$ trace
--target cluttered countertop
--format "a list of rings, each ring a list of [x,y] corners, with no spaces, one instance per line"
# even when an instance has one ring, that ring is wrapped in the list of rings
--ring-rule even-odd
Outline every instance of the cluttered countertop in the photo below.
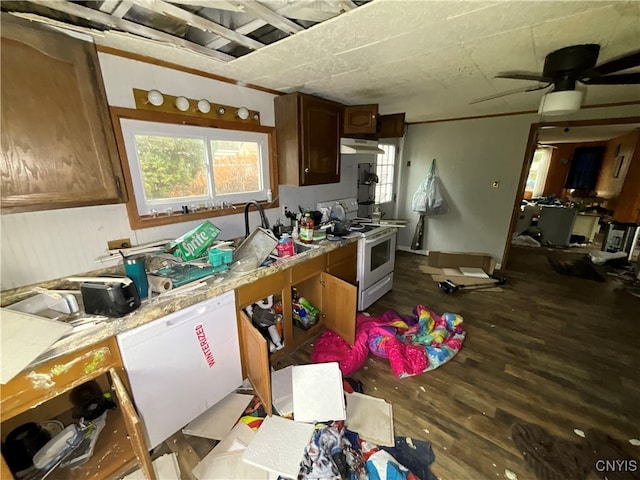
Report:
[[[251,283],[259,279],[287,269],[358,240],[358,235],[331,240],[326,239],[314,242],[310,248],[301,249],[292,256],[272,259],[272,263],[267,266],[234,270],[234,266],[243,265],[234,257],[234,261],[230,268],[190,282],[173,289],[153,294],[141,302],[140,307],[118,318],[101,315],[87,315],[81,307],[73,322],[74,328],[29,364],[27,368],[32,368],[42,363],[73,352],[182,309]],[[73,291],[78,288],[78,283],[65,278],[40,283],[2,292],[1,300],[3,308],[33,296],[38,293]],[[112,267],[85,273],[79,278],[124,275],[123,264]],[[167,254],[155,255],[151,253],[146,255],[148,271],[156,270],[166,264]],[[260,233],[258,228],[252,233]]]

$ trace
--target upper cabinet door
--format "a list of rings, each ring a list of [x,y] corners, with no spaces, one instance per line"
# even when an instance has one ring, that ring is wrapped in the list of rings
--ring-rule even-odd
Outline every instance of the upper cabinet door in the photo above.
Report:
[[[15,19],[3,13],[1,37],[1,128],[2,212],[7,213],[122,202],[126,199],[120,187],[122,175],[97,57],[93,44],[45,28]]]
[[[375,134],[377,130],[378,104],[369,104],[367,105],[345,106],[344,113],[344,135],[361,134]]]
[[[339,182],[340,178],[339,145],[341,112],[340,107],[332,102],[309,96],[302,96],[301,109],[303,121],[302,126],[303,163],[300,177],[302,185],[308,185]]]
[[[276,97],[274,101],[278,151],[279,181],[286,185],[312,185],[340,182],[340,172],[339,142],[343,107],[341,104],[297,92]]]

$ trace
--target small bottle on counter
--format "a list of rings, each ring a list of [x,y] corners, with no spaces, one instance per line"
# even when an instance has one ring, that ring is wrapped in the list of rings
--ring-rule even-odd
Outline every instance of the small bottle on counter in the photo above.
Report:
[[[314,224],[313,219],[310,214],[311,213],[306,213],[301,221],[300,228],[300,240],[305,243],[313,243],[313,236]]]
[[[277,248],[278,257],[289,257],[294,255],[294,247],[293,242],[287,233],[284,233],[278,243],[276,248]]]

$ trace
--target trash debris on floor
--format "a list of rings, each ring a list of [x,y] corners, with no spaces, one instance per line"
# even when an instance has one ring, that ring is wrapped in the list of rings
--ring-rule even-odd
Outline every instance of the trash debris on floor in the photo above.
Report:
[[[280,416],[289,416],[293,414],[293,397],[292,374],[293,365],[277,370],[272,370],[271,376],[272,403]]]
[[[243,461],[252,465],[288,478],[296,478],[300,469],[300,462],[314,430],[314,424],[300,422],[273,415],[264,419],[258,431],[245,450],[242,457]]]
[[[239,478],[272,480],[279,477],[288,479],[307,480],[322,478],[391,478],[399,480],[435,480],[429,469],[435,458],[430,443],[403,437],[395,437],[394,433],[392,405],[384,400],[359,393],[364,389],[362,383],[352,378],[343,378],[338,363],[329,362],[286,367],[272,372],[274,407],[283,411],[291,409],[293,419],[275,415],[268,417],[256,396],[236,424],[193,470],[193,475],[199,480]],[[276,397],[280,399],[278,407],[275,401]]]
[[[560,274],[570,276],[601,282],[605,282],[605,277],[598,271],[591,261],[588,255],[580,255],[578,259],[573,256],[566,257],[548,256],[547,258],[553,269],[555,271]]]
[[[301,422],[317,422],[333,420],[344,420],[346,416],[342,376],[338,364],[334,362],[294,366],[292,370],[293,408],[295,420]]]
[[[454,253],[433,251],[429,253],[428,261],[428,265],[418,267],[422,272],[430,275],[432,280],[437,283],[448,281],[461,286],[483,286],[482,291],[497,292],[503,291],[503,289],[495,285],[495,278],[501,278],[494,274],[496,263],[491,255],[483,254]],[[487,287],[483,287],[486,283]]]
[[[357,432],[362,439],[372,442],[378,445],[392,447],[394,446],[394,439],[393,412],[392,405],[381,399],[366,395],[354,392],[346,395],[347,413],[347,424],[350,430]]]
[[[534,473],[539,480],[564,479],[584,479],[592,473],[603,479],[628,479],[635,478],[635,468],[640,463],[625,447],[622,443],[617,441],[608,435],[595,429],[577,430],[582,433],[580,443],[576,443],[562,439],[552,435],[538,425],[526,423],[516,423],[513,427],[511,436],[515,445],[522,454],[527,467]],[[634,465],[634,470],[621,470],[624,465]],[[610,465],[614,466],[612,471]]]
[[[232,393],[214,405],[198,417],[183,428],[182,432],[189,435],[198,436],[216,440],[220,440],[227,435],[252,399],[254,395],[249,395]]]
[[[315,343],[311,358],[313,363],[338,361],[342,374],[346,376],[363,367],[369,351],[382,358],[388,358],[394,374],[399,378],[416,375],[436,368],[453,358],[462,346],[466,335],[462,316],[447,312],[440,316],[420,304],[413,309],[413,314],[403,316],[390,309],[380,317],[373,317],[362,314],[357,315],[356,336],[354,345],[347,344],[340,336],[326,329]]]

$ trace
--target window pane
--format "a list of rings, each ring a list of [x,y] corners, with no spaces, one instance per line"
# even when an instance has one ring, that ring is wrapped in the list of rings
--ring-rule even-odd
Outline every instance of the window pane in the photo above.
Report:
[[[260,164],[260,148],[258,142],[213,140],[210,143],[213,160],[213,172],[215,192],[218,195],[253,192],[261,191]]]
[[[375,189],[375,203],[384,203],[392,201],[393,193],[394,166],[395,160],[395,146],[391,145],[381,144],[378,146],[386,152],[377,156],[376,173],[379,179]]]
[[[147,200],[161,200],[173,198],[196,197],[207,196],[209,192],[209,186],[204,139],[143,135],[135,135],[136,147],[141,170],[145,196]]]

